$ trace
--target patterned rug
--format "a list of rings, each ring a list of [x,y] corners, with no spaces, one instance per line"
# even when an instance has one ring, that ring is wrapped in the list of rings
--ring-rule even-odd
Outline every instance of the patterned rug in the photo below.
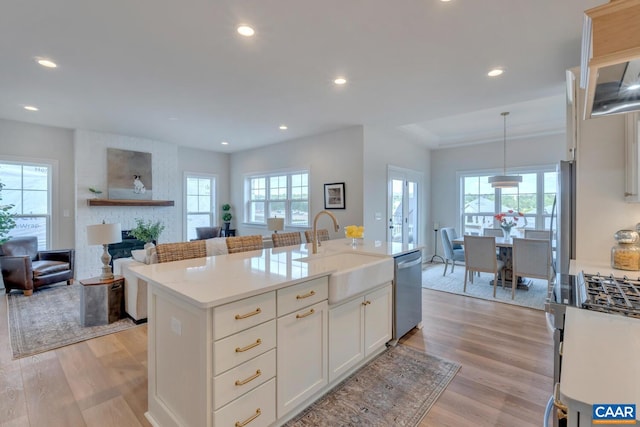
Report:
[[[129,318],[122,319],[107,325],[87,327],[80,326],[80,284],[74,284],[69,286],[65,284],[40,289],[34,292],[32,296],[26,297],[21,293],[11,293],[7,295],[7,304],[10,338],[14,359],[21,358],[100,336],[109,334],[127,329],[137,325]]]
[[[399,344],[390,348],[339,384],[332,390],[286,424],[285,427],[322,426],[407,426],[414,427],[418,425],[460,368],[458,364],[429,355],[404,345]]]
[[[503,289],[499,280],[495,299],[493,295],[493,287],[490,283],[493,279],[493,274],[487,273],[481,273],[479,277],[474,275],[474,284],[467,283],[467,292],[463,293],[464,283],[464,275],[465,269],[463,265],[456,265],[454,272],[450,274],[451,266],[447,270],[447,274],[443,277],[444,264],[428,264],[423,268],[422,279],[422,287],[452,293],[483,299],[543,310],[547,293],[548,285],[547,281],[539,279],[525,279],[531,282],[529,289],[516,289],[515,299],[511,299],[512,291],[510,285]]]

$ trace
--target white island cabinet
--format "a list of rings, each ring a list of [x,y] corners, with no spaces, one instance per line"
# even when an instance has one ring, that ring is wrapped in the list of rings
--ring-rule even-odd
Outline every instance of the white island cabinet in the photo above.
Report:
[[[392,337],[392,284],[386,279],[370,284],[364,292],[329,306],[330,274],[340,270],[329,263],[306,263],[302,260],[310,255],[308,245],[289,247],[135,267],[131,270],[149,284],[148,301],[148,419],[154,427],[280,426],[331,389],[341,379],[353,372],[385,349],[385,345]],[[392,269],[394,264],[384,261]]]

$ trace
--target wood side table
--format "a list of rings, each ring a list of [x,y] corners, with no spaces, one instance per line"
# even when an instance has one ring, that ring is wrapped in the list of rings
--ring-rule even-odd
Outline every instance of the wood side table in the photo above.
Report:
[[[98,277],[80,280],[81,287],[80,304],[80,321],[82,326],[90,326],[105,325],[117,321],[123,317],[124,309],[124,276],[115,275],[113,279],[103,280]]]

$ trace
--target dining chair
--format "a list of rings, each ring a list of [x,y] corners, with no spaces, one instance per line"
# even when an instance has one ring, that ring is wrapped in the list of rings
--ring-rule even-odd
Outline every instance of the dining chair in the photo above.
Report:
[[[456,230],[452,227],[444,227],[440,229],[444,255],[445,265],[443,275],[446,275],[448,265],[451,261],[451,274],[454,271],[455,261],[465,262],[465,257],[464,250],[460,244],[452,244],[452,240],[455,240],[458,236]]]
[[[551,285],[551,249],[549,240],[522,238],[513,238],[512,261],[512,274],[513,278],[512,293],[512,300],[515,296],[515,288],[519,277],[527,277],[545,279],[548,283],[548,289]]]
[[[503,237],[503,233],[502,229],[498,228],[484,228],[483,231],[483,236]]]
[[[524,232],[524,238],[531,239],[538,239],[549,240],[551,235],[550,230],[538,229],[525,229]]]
[[[330,240],[329,231],[326,229],[317,229],[317,234],[318,242]],[[312,243],[313,234],[313,230],[307,230],[306,229],[305,234],[306,243]]]
[[[247,236],[226,237],[226,242],[229,255],[230,254],[249,251],[258,250],[262,250],[264,247],[263,243],[263,239],[261,235],[251,235]]]
[[[493,290],[493,296],[495,299],[498,277],[498,272],[501,272],[502,286],[504,289],[505,281],[504,262],[496,258],[496,246],[495,237],[491,236],[476,236],[464,235],[464,241],[465,269],[465,278],[463,291],[466,292],[467,278],[473,279],[473,272],[482,273],[480,272],[494,273]]]
[[[283,233],[275,233],[271,235],[274,248],[286,246],[299,245],[301,244],[301,237],[299,232],[287,232]]]

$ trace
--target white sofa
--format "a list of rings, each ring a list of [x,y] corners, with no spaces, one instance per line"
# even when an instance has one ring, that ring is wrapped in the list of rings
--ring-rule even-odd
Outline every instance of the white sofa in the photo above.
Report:
[[[132,272],[131,267],[138,265],[142,265],[149,263],[149,259],[141,255],[140,251],[132,251],[132,255],[136,256],[137,260],[132,257],[128,258],[121,258],[113,260],[113,270],[114,274],[123,276],[125,283],[125,311],[137,324],[147,319],[147,282],[139,278]],[[205,240],[207,256],[213,256],[227,253],[226,238],[213,238]]]

